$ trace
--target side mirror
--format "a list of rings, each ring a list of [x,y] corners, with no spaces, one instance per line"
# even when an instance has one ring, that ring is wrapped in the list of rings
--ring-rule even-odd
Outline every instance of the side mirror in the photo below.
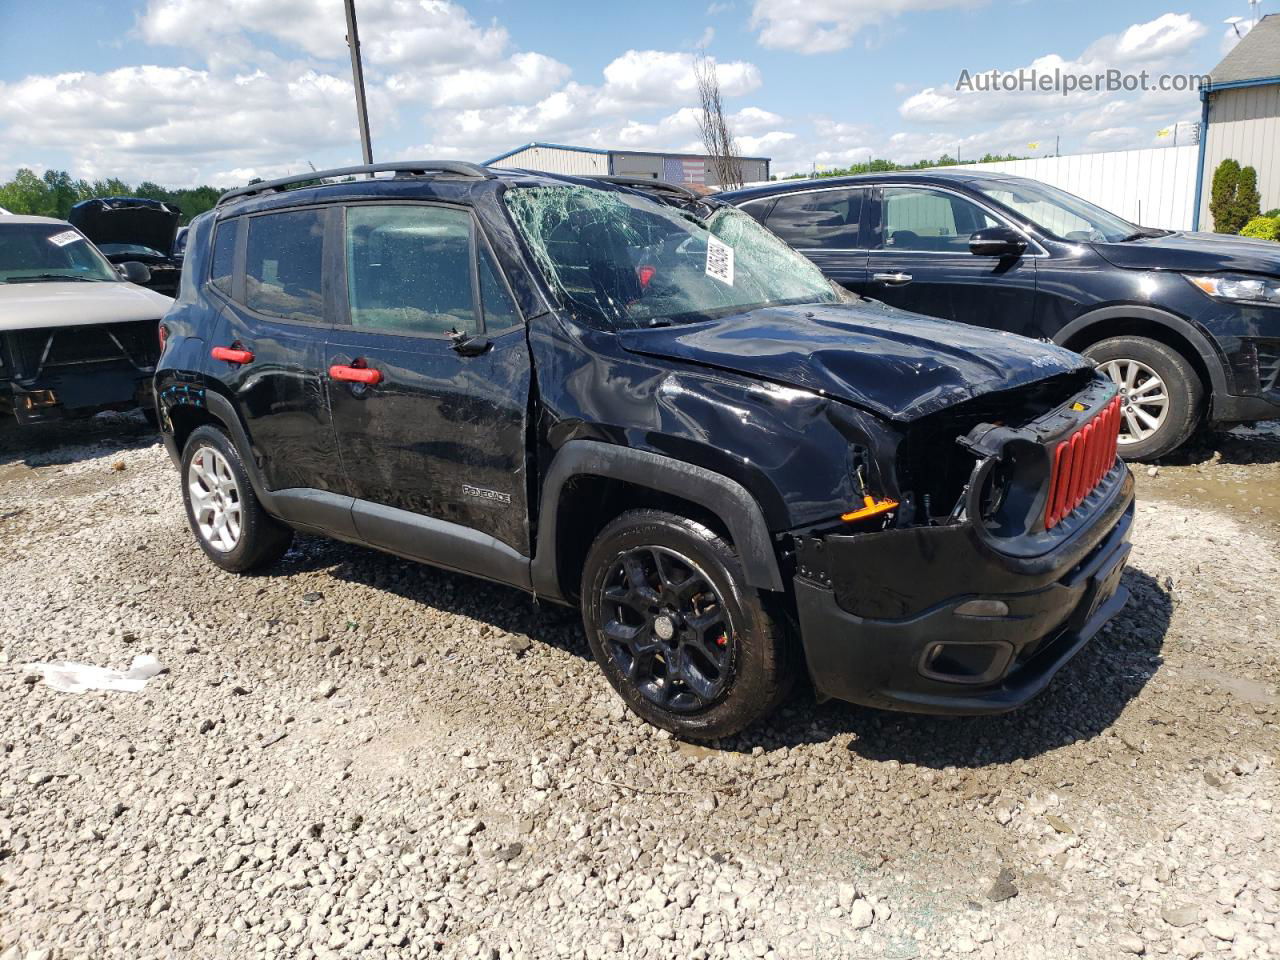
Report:
[[[137,261],[128,261],[117,265],[117,270],[124,279],[132,283],[144,285],[151,280],[151,272],[146,265]]]
[[[1006,226],[996,226],[975,232],[970,236],[969,247],[971,253],[978,256],[1011,257],[1021,256],[1027,248],[1027,242],[1019,233]]]

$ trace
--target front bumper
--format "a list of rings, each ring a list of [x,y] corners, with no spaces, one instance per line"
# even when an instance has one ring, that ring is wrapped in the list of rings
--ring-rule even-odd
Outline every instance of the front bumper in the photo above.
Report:
[[[102,369],[52,374],[33,382],[1,384],[11,395],[12,411],[19,424],[28,425],[85,417],[104,410],[127,410],[154,406],[150,372],[140,372],[130,368],[109,367]]]
[[[914,584],[913,596],[928,598],[928,606],[900,617],[861,616],[840,606],[841,588],[798,576],[794,583],[804,649],[813,683],[820,695],[881,708],[926,713],[969,714],[997,713],[1017,708],[1042,691],[1057,672],[1126,604],[1129,594],[1120,581],[1129,552],[1134,505],[1132,476],[1127,471],[1081,536],[1033,562],[1012,560],[982,547],[963,525],[933,529],[932,539],[904,539],[915,551],[890,548],[872,575],[901,590]],[[999,615],[968,615],[957,610],[975,600],[1002,602],[1009,609]],[[859,544],[863,562],[876,560],[874,548]],[[885,533],[862,538],[867,546]]]

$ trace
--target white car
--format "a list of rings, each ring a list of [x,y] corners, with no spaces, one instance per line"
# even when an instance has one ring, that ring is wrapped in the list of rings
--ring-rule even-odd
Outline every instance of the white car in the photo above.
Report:
[[[133,262],[114,267],[78,230],[60,219],[9,214],[0,219],[0,412],[8,408],[21,424],[90,415],[101,410],[141,408],[153,418],[152,378],[160,350],[159,321],[173,300],[136,284],[147,279],[147,267]]]

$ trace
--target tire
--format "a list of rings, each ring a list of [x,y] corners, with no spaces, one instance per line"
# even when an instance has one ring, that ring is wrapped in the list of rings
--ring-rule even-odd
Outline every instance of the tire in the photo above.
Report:
[[[284,555],[293,540],[292,530],[267,514],[255,496],[241,457],[228,435],[216,427],[205,425],[194,430],[185,445],[182,460],[182,489],[189,525],[204,552],[218,566],[230,572],[243,573],[269,565]]]
[[[1121,424],[1120,455],[1129,460],[1144,461],[1157,459],[1177,449],[1193,434],[1202,414],[1204,387],[1188,360],[1174,349],[1158,341],[1136,336],[1121,336],[1099,341],[1082,352],[1121,387],[1125,405]],[[1164,397],[1164,404],[1143,402]]]
[[[583,621],[590,647],[605,676],[633,712],[652,724],[689,740],[710,740],[734,735],[772,712],[788,693],[794,676],[787,619],[770,614],[759,592],[746,585],[739,559],[732,545],[700,523],[662,511],[645,509],[624,513],[602,529],[587,555],[582,575],[581,602]]]

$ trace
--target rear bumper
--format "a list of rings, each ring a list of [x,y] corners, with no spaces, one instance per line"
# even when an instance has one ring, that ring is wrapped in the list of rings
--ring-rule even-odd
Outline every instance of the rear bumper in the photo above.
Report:
[[[1086,543],[1076,543],[1030,565],[1010,561],[980,547],[957,526],[953,542],[939,554],[920,550],[914,563],[901,551],[893,551],[892,567],[883,570],[884,578],[902,584],[948,581],[948,595],[907,616],[895,618],[861,616],[841,607],[835,589],[805,578],[796,578],[795,590],[804,648],[813,683],[821,695],[875,707],[925,713],[970,714],[996,713],[1014,709],[1040,693],[1058,672],[1127,603],[1128,591],[1120,582],[1129,550],[1134,508],[1132,479],[1127,473],[1089,531]],[[997,615],[966,615],[960,607],[975,600],[1002,602],[1008,610]],[[936,565],[944,555],[949,575],[939,579]]]

